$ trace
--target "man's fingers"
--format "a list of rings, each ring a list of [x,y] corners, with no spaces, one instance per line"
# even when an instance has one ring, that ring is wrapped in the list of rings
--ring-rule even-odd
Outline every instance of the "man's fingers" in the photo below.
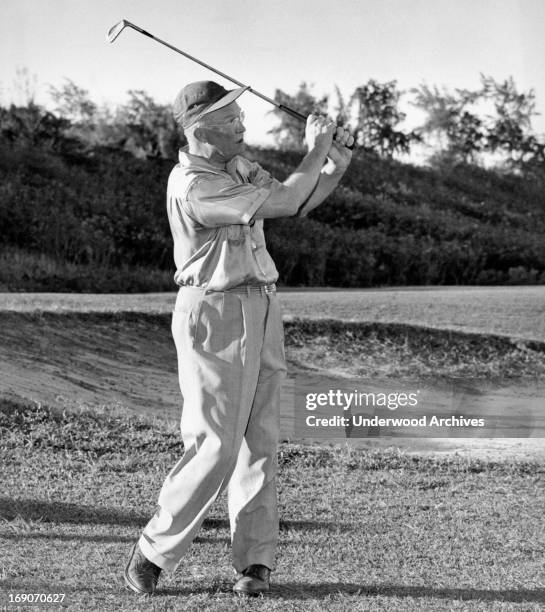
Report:
[[[330,119],[326,116],[322,115],[317,115],[316,118],[317,121],[320,126],[325,127],[329,130],[329,129],[333,129],[333,131],[336,127],[336,124]]]
[[[316,146],[323,148],[327,151],[330,147],[333,141],[337,128],[336,123],[326,116],[317,114],[312,114],[308,116],[305,134],[309,148],[311,149]]]
[[[325,127],[327,131],[331,136],[333,138],[334,138],[336,130],[336,125],[334,122],[328,121],[325,123]]]
[[[307,117],[307,126],[314,125],[312,124],[319,125],[321,118],[319,115],[311,114]]]
[[[336,128],[336,124],[328,118],[323,116],[319,116],[317,125],[318,125],[321,133],[325,134],[333,140],[335,134]]]
[[[330,119],[326,116],[317,114],[310,114],[307,119],[307,123],[314,123],[319,126],[327,128],[329,130],[333,130],[336,128],[336,124]]]
[[[338,144],[349,147],[354,144],[354,139],[348,130],[348,129],[341,126],[337,126],[335,134],[335,140]]]

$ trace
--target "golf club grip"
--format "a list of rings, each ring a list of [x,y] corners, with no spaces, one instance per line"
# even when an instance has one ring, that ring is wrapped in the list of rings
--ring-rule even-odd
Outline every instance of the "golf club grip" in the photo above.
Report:
[[[308,118],[304,115],[282,104],[278,104],[278,108],[283,111],[302,122],[306,123],[307,119]]]
[[[278,104],[278,108],[283,111],[302,122],[306,123],[307,119],[308,118],[304,115],[282,104]],[[353,145],[346,147],[352,150],[354,149],[354,143]]]

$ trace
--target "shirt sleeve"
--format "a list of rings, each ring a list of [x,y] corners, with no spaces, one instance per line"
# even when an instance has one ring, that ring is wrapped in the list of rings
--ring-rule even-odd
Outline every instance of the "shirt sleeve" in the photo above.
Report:
[[[269,188],[277,181],[271,176],[269,172],[263,169],[259,164],[254,162],[251,166],[249,173],[249,179],[252,184],[261,187],[267,187]]]
[[[248,225],[256,212],[270,194],[270,186],[259,187],[252,183],[238,183],[228,177],[214,176],[213,178],[197,179],[190,188],[184,203],[187,214],[203,226],[211,228],[235,224]]]
[[[249,179],[251,183],[260,187],[269,189],[271,197],[267,199],[255,214],[255,219],[276,218],[286,216],[292,216],[295,211],[285,188],[281,182],[271,176],[269,172],[262,168],[259,164],[254,162],[251,166],[249,174]]]

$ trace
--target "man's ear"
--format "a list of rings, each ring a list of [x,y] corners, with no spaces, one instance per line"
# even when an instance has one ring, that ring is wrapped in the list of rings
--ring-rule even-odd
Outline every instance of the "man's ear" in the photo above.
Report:
[[[200,127],[196,127],[193,132],[195,139],[202,143],[207,144],[209,144],[208,131],[204,128]]]

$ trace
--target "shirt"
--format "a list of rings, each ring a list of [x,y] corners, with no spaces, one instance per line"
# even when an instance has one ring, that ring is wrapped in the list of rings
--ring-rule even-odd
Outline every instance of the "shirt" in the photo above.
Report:
[[[239,285],[274,283],[278,278],[278,272],[266,248],[263,227],[263,219],[252,219],[259,208],[272,192],[281,188],[281,184],[256,163],[238,155],[222,167],[205,158],[189,154],[186,147],[179,152],[179,162],[173,169],[169,177],[167,191],[167,211],[174,244],[174,258],[177,270],[173,278],[177,284],[199,286],[215,291],[222,291]]]

